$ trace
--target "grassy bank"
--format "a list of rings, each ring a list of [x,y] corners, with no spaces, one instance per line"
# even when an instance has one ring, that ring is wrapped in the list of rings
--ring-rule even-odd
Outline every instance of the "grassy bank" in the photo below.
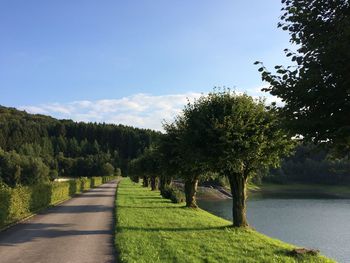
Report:
[[[334,262],[321,256],[305,256],[297,258],[288,255],[293,248],[293,246],[268,237],[250,229],[236,229],[230,227],[230,222],[199,209],[192,209],[184,208],[182,204],[174,204],[160,196],[158,191],[153,192],[134,183],[127,179],[123,179],[119,185],[116,202],[116,215],[117,219],[116,234],[116,246],[121,262]]]

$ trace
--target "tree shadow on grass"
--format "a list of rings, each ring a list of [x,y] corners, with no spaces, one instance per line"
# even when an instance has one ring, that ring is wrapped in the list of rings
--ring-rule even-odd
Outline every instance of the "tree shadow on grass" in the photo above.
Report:
[[[174,206],[126,206],[118,205],[117,209],[121,208],[136,209],[175,209],[180,207]]]
[[[134,199],[140,199],[155,200],[162,200],[162,197],[158,196],[160,197],[156,197],[144,196],[135,196]]]
[[[228,226],[210,227],[180,227],[166,228],[158,227],[154,228],[150,227],[117,227],[117,232],[130,231],[135,231],[154,232],[161,232],[159,231],[168,232],[179,232],[198,231],[208,231],[217,230],[232,229],[231,225],[226,225]]]
[[[136,195],[133,193],[124,193],[126,194],[119,192],[118,191],[118,196],[125,196],[130,197],[131,194],[133,197],[150,197],[150,195]]]

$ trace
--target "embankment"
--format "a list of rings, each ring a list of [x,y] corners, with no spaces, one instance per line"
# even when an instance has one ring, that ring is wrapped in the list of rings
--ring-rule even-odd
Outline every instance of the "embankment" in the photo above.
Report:
[[[309,255],[293,257],[291,252],[295,247],[291,245],[266,236],[248,228],[233,228],[231,222],[218,217],[200,209],[185,208],[183,204],[173,204],[168,200],[161,197],[158,191],[152,191],[148,188],[144,188],[128,179],[123,179],[118,187],[116,203],[116,237],[115,242],[119,257],[119,262],[335,262],[320,255],[313,256]]]

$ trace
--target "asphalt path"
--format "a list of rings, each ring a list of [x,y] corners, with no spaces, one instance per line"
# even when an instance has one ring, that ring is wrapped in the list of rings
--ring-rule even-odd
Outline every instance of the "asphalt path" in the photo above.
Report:
[[[110,263],[115,262],[115,256],[113,236],[114,218],[114,207],[115,193],[117,182],[113,181],[99,187],[92,189],[57,206],[50,208],[43,212],[22,223],[16,225],[4,231],[0,232],[0,263],[6,263],[103,263]]]

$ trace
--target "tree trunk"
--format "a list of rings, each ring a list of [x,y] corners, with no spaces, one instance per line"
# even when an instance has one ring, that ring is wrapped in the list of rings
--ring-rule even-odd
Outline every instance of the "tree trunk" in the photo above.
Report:
[[[244,227],[248,226],[248,224],[246,216],[246,181],[247,181],[243,175],[244,174],[230,174],[229,176],[229,180],[231,189],[233,204],[232,210],[233,214],[233,226],[238,227]]]
[[[160,176],[159,179],[158,189],[159,189],[161,193],[164,189],[165,185],[165,180],[164,176]]]
[[[160,176],[159,179],[158,189],[162,192],[165,188],[167,184],[168,187],[171,183],[171,177],[164,176]]]
[[[149,185],[148,178],[145,176],[143,176],[143,185],[144,187],[148,187]]]
[[[152,176],[150,180],[151,186],[151,190],[154,191],[156,190],[156,177],[154,177]]]
[[[195,196],[197,191],[198,181],[198,179],[190,179],[185,181],[185,185],[184,187],[186,199],[186,207],[197,208],[196,200]]]

